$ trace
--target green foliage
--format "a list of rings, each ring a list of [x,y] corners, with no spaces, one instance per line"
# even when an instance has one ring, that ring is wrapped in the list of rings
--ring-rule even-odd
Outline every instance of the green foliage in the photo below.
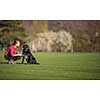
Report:
[[[1,20],[0,23],[0,41],[7,42],[11,41],[12,39],[17,38],[23,41],[27,41],[30,42],[35,36],[36,38],[36,34],[39,32],[43,32],[48,31],[48,21],[31,21],[33,23],[30,25],[30,21],[26,21],[15,20]],[[27,25],[28,23],[29,25]],[[26,25],[25,23],[26,22]]]
[[[0,32],[4,32],[17,31],[23,31],[24,30],[22,26],[21,25],[21,21],[12,20],[12,21],[7,20],[3,20],[1,21],[0,22]]]
[[[27,33],[26,35],[25,30],[23,26],[22,25],[22,21],[14,20],[4,20],[0,21],[0,41],[5,42],[10,42],[12,39],[17,38],[21,40],[23,40],[26,36],[27,38]]]

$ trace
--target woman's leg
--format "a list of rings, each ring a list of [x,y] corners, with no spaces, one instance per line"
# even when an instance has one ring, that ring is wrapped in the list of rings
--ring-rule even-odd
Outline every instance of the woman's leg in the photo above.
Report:
[[[9,62],[6,63],[10,64],[14,64],[14,61],[11,56],[8,55],[3,57]]]
[[[13,61],[16,61],[22,58],[20,57],[22,56],[17,56],[13,57],[9,56],[5,56],[5,59],[8,60],[9,65],[10,64],[14,64],[15,62]]]

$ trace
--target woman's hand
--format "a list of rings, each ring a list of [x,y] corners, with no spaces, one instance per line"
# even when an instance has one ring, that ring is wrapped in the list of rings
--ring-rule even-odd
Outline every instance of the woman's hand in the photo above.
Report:
[[[22,54],[14,54],[14,56],[22,56]]]

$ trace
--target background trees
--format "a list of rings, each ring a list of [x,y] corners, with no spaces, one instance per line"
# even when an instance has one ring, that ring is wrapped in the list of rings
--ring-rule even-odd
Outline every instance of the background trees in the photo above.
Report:
[[[38,41],[40,32],[46,40],[48,37],[51,40],[53,40],[53,38],[56,38],[56,40],[54,43],[57,45],[50,46],[49,50],[58,51],[66,51],[67,47],[63,45],[62,45],[58,42],[57,41],[63,40],[62,43],[63,44],[67,43],[66,44],[67,46],[68,42],[65,42],[65,38],[68,38],[67,33],[70,33],[72,37],[73,42],[72,40],[71,44],[73,48],[73,51],[78,52],[94,52],[100,51],[100,21],[92,20],[94,21],[88,20],[83,20],[85,21],[79,20],[47,20],[49,21],[45,20],[0,20],[0,43],[4,43],[7,44],[11,41],[16,38],[21,40],[23,42],[29,42],[27,43],[31,44],[32,49],[37,49],[33,47],[35,46],[33,45],[38,45],[36,46],[39,47],[38,42],[37,42],[34,44],[34,40],[36,41]],[[45,44],[46,44],[50,43],[47,41],[43,41],[40,43],[42,44],[42,42]],[[42,51],[44,51],[44,49],[41,44],[40,49]],[[65,37],[61,36],[66,33]],[[50,35],[52,35],[52,38],[50,38]],[[65,48],[66,49],[61,49],[61,48]],[[60,38],[57,37],[59,36]],[[44,47],[47,48],[49,47]],[[47,49],[46,51],[48,51]]]

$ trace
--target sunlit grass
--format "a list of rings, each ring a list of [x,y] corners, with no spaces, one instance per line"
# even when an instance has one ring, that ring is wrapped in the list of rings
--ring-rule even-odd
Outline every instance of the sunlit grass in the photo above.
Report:
[[[56,53],[58,52],[52,53],[50,52],[46,53],[40,52],[36,52],[38,53],[34,53],[34,55],[40,63],[40,65],[36,65],[22,64],[13,64],[15,65],[7,64],[0,64],[0,79],[36,79],[36,80],[40,79],[44,80],[43,79],[76,79],[100,79],[100,54],[98,53]],[[3,52],[0,51],[0,62],[5,62],[5,59],[3,57]],[[17,61],[20,62],[22,61]]]

